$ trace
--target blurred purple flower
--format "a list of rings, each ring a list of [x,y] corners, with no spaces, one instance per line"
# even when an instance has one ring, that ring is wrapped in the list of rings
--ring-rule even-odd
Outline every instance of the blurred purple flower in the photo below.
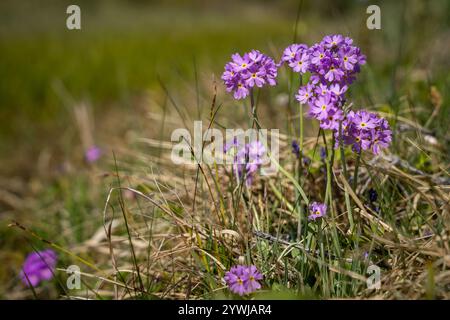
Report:
[[[88,148],[85,153],[85,158],[88,163],[93,163],[95,162],[101,157],[102,153],[101,149],[99,147],[95,146],[92,146]]]
[[[372,203],[376,201],[377,201],[378,195],[378,194],[375,189],[372,188],[368,190],[368,193],[369,201]]]
[[[300,147],[297,141],[295,140],[293,140],[292,143],[292,153],[296,156],[297,160],[300,156]]]
[[[323,162],[325,160],[327,155],[325,147],[321,146],[320,149],[320,158]]]
[[[42,281],[47,280],[51,280],[53,277],[56,264],[57,260],[57,256],[55,252],[49,248],[45,250],[31,253],[27,256],[22,268],[20,275],[22,281],[25,285],[34,287],[38,285]]]
[[[264,145],[261,141],[256,140],[251,142],[247,144],[237,151],[235,159],[234,168],[237,172],[238,176],[246,180],[247,185],[251,185],[253,180],[253,176],[258,170],[264,162],[264,158],[266,154],[266,149]]]
[[[309,207],[310,214],[308,217],[309,220],[315,220],[326,215],[327,207],[327,205],[323,203],[313,202]]]
[[[261,288],[261,285],[258,281],[262,280],[263,278],[262,274],[257,270],[256,266],[252,265],[250,266],[238,265],[232,267],[225,275],[224,279],[228,286],[230,291],[241,296],[251,293]]]

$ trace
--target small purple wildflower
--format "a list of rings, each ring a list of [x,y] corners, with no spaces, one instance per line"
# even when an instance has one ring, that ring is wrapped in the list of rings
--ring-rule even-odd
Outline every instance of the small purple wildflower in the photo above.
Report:
[[[323,162],[325,160],[327,155],[326,150],[323,146],[321,147],[320,148],[320,158]]]
[[[316,220],[317,218],[324,217],[326,214],[327,209],[327,205],[323,203],[314,202],[309,206],[310,214],[308,217],[309,220]]]
[[[372,203],[376,201],[377,201],[378,195],[375,189],[372,188],[368,190],[368,193],[369,201]]]
[[[277,66],[272,58],[261,53],[257,50],[252,50],[252,52],[246,53],[242,56],[237,53],[232,55],[232,61],[225,65],[225,70],[222,76],[227,92],[234,92],[234,99],[243,99],[247,97],[253,87],[261,87],[267,84],[273,87],[276,83],[277,71]]]
[[[47,280],[51,280],[53,277],[56,264],[57,260],[57,256],[55,252],[50,249],[41,251],[35,252],[30,253],[26,258],[20,273],[20,277],[22,281],[25,285],[34,287],[38,285],[42,281]]]
[[[300,156],[300,147],[297,141],[295,140],[293,140],[292,143],[292,153],[296,156],[297,160]]]
[[[303,164],[305,166],[307,166],[311,163],[311,159],[309,157],[305,156],[302,158]]]
[[[309,83],[308,84],[299,88],[298,93],[296,96],[296,98],[300,103],[305,104],[311,102],[314,97],[313,95],[314,85],[313,85]]]
[[[262,165],[264,162],[264,158],[266,154],[266,149],[264,145],[261,141],[257,140],[251,142],[240,148],[237,152],[235,159],[234,168],[240,178],[245,178],[247,185],[251,185],[253,181],[253,177],[254,175]]]
[[[238,146],[238,141],[237,137],[233,137],[233,140],[231,141],[226,142],[224,146],[223,147],[223,152],[226,153],[228,152],[233,148]]]
[[[369,256],[369,254],[366,250],[363,254],[363,256],[364,260],[368,260]]]
[[[88,148],[85,153],[85,158],[88,163],[93,163],[95,162],[101,157],[102,153],[101,149],[95,145]]]
[[[249,294],[261,288],[261,285],[258,281],[262,280],[263,278],[262,274],[257,270],[256,266],[252,265],[250,266],[238,265],[232,267],[225,275],[224,279],[228,286],[230,291],[241,296]]]

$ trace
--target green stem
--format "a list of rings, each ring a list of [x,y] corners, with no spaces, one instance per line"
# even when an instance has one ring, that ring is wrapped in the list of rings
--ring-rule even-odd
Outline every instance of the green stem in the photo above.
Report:
[[[356,190],[357,184],[358,174],[361,158],[361,149],[358,153],[357,159],[356,161],[354,174],[353,183],[353,189],[355,192],[356,195]]]
[[[339,144],[341,159],[342,166],[345,179],[348,181],[348,175],[346,165],[345,153],[344,148],[342,130],[342,120],[339,124]],[[350,199],[347,189],[345,189],[345,200],[347,211],[349,221],[350,225],[350,229],[353,233],[354,228],[354,224],[352,210]]]
[[[303,134],[304,130],[303,125],[303,105],[301,102],[299,105],[299,113],[300,124],[299,122],[300,128],[299,127],[300,133],[299,140],[300,154],[300,160],[302,159],[303,149],[303,138],[304,140]],[[302,76],[300,76],[300,86],[302,86]]]
[[[326,185],[326,189],[324,203],[326,203],[327,205],[330,196],[331,188],[331,170],[330,161],[329,152],[326,140],[326,138],[324,130],[320,129],[322,133],[323,141],[325,146],[326,156],[326,162],[325,160],[326,168],[326,180],[327,178]]]
[[[253,89],[250,89],[250,95],[251,109],[253,120],[252,124],[252,128],[259,127],[259,122],[257,118],[257,113],[255,101],[254,97],[254,93]]]
[[[300,148],[297,171],[298,175],[298,179],[297,179],[300,185],[302,185],[301,178],[302,169],[303,163],[303,143],[304,135],[303,137],[304,132],[303,119],[303,105],[301,102],[299,105],[299,120],[300,118],[299,127],[299,132],[300,130],[299,139],[299,150]],[[297,240],[300,241],[302,228],[303,206],[302,200],[300,198],[298,206],[298,217],[297,236]],[[300,86],[302,86],[302,77],[300,74]],[[296,195],[298,198],[298,191],[296,191]]]

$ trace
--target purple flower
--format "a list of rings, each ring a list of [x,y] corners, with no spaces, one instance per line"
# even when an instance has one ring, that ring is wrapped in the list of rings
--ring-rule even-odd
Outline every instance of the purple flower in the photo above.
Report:
[[[313,97],[313,92],[314,86],[310,84],[307,84],[307,85],[300,87],[300,88],[297,95],[296,94],[296,98],[300,103],[305,104],[310,102]]]
[[[248,266],[238,265],[232,267],[225,275],[224,279],[228,286],[230,291],[241,296],[249,294],[261,288],[261,284],[257,281],[264,279],[262,275],[257,269],[254,265]]]
[[[342,123],[343,133],[343,140],[345,144],[352,145],[352,147],[355,152],[359,152],[362,150],[371,150],[375,154],[379,154],[383,148],[389,147],[392,139],[392,134],[388,122],[384,119],[379,117],[374,113],[368,112],[364,110],[361,110],[356,112],[350,111]],[[338,129],[335,132],[335,137],[339,138]]]
[[[42,281],[47,280],[51,280],[53,277],[56,264],[57,260],[57,256],[55,252],[51,249],[47,249],[47,250],[35,252],[30,253],[26,258],[21,271],[20,276],[22,281],[25,285],[34,287],[38,285]]]
[[[298,44],[293,44],[289,46],[284,50],[281,60],[284,62],[290,62],[294,60],[295,60],[296,55],[301,51],[301,46]]]
[[[326,118],[321,120],[320,123],[320,127],[324,129],[338,130],[339,128],[339,123],[344,117],[343,111],[338,108],[334,107],[329,110]]]
[[[332,83],[334,81],[339,81],[343,78],[344,74],[344,73],[337,65],[331,64],[329,68],[324,77],[325,77],[325,79]]]
[[[327,207],[327,205],[323,203],[313,202],[309,207],[310,214],[308,217],[309,220],[315,220],[326,215]]]
[[[353,118],[352,119],[353,124],[360,130],[369,129],[373,129],[378,125],[379,119],[374,113],[370,113],[364,110],[363,110],[356,112]]]
[[[324,66],[328,64],[330,58],[329,53],[330,53],[324,46],[320,45],[315,45],[310,49],[312,49],[311,56],[311,63],[319,70]]]
[[[330,91],[330,89],[324,84],[320,83],[319,85],[315,87],[314,92],[315,92],[317,96],[326,96]]]
[[[302,73],[309,72],[310,76],[307,84],[299,88],[296,98],[300,103],[309,105],[308,114],[320,121],[320,128],[338,131],[339,124],[345,117],[342,107],[345,102],[345,94],[349,86],[354,80],[356,75],[360,70],[360,66],[365,63],[365,57],[359,48],[353,45],[353,39],[340,35],[329,35],[324,37],[322,41],[311,46],[294,44],[284,50],[282,61],[287,63],[294,71]],[[365,131],[351,137],[355,150],[371,148],[374,153],[378,153],[380,149],[386,147],[387,133],[377,132],[378,137],[376,144],[368,143],[366,131]],[[371,127],[373,123],[364,117],[357,125]]]
[[[321,147],[320,148],[320,158],[323,162],[325,160],[327,155],[326,150],[323,146]]]
[[[341,60],[342,65],[343,65],[345,70],[349,71],[353,71],[355,66],[358,62],[358,57],[356,53],[357,50],[353,47],[343,47],[339,52],[339,56]]]
[[[296,72],[304,73],[309,72],[310,74],[309,82],[304,86],[299,89],[296,99],[301,103],[310,105],[310,110],[309,114],[321,121],[321,127],[325,129],[336,129],[336,119],[341,119],[344,115],[335,109],[329,109],[330,105],[326,105],[326,110],[320,110],[324,105],[321,97],[330,95],[335,108],[341,108],[345,98],[344,97],[349,85],[354,81],[356,75],[360,70],[360,66],[365,63],[365,56],[361,54],[361,50],[357,47],[353,45],[353,40],[347,37],[340,35],[329,35],[324,37],[322,41],[313,45],[309,48],[305,45],[294,44],[286,48],[283,54],[282,61],[287,63]]]
[[[300,156],[300,147],[297,141],[295,140],[293,140],[291,146],[292,144],[292,153],[296,156],[297,160]]]
[[[369,201],[372,203],[376,201],[378,197],[378,195],[375,189],[372,188],[368,190],[368,193]]]
[[[347,90],[348,88],[348,86],[346,85],[341,85],[338,83],[333,83],[335,84],[331,84],[329,90],[331,92],[336,96],[343,96]]]
[[[250,51],[252,52],[246,53],[242,56],[236,53],[232,55],[232,61],[225,65],[225,70],[222,75],[222,79],[226,87],[227,92],[233,92],[234,98],[237,99],[243,99],[247,97],[253,87],[262,87],[266,84],[272,86],[276,84],[275,79],[277,75],[277,66],[273,59],[255,50]]]
[[[310,104],[310,108],[309,113],[314,117],[319,120],[323,120],[327,118],[329,113],[334,106],[334,102],[331,95],[329,94],[328,94],[324,96],[321,96],[317,99],[314,102],[314,104]]]
[[[304,52],[300,54],[299,53],[298,58],[297,58],[289,62],[289,66],[293,69],[294,72],[305,73],[308,71],[309,66],[310,62],[309,55],[305,52]]]
[[[247,293],[250,293],[255,291],[261,288],[261,284],[257,281],[264,279],[261,273],[257,270],[256,266],[252,265],[251,265],[244,271],[245,277],[245,283],[247,287],[246,289]]]
[[[231,149],[238,146],[238,140],[236,136],[234,136],[232,141],[230,141],[226,142],[223,148],[223,152],[226,153]]]
[[[225,275],[224,279],[227,284],[231,292],[238,294],[242,296],[246,294],[246,287],[244,283],[245,277],[244,271],[246,270],[246,266],[244,266],[238,265],[231,268]]]
[[[88,148],[85,153],[85,158],[88,163],[92,163],[95,162],[101,157],[102,153],[101,149],[99,147],[95,146],[92,146]]]
[[[328,35],[323,38],[323,43],[325,47],[330,49],[333,48],[340,46],[344,41],[344,39],[342,35]]]
[[[235,159],[234,169],[236,170],[238,176],[246,180],[247,185],[251,185],[253,180],[253,176],[263,164],[266,153],[266,149],[261,141],[256,140],[251,142],[240,148],[237,152]]]

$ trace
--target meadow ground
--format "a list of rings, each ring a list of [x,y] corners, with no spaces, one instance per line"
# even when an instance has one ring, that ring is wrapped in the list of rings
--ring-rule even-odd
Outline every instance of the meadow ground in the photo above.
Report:
[[[401,1],[382,4],[382,30],[367,30],[365,1],[345,1],[331,5],[323,1],[303,1],[300,11],[297,1],[229,3],[194,1],[190,4],[131,1],[81,1],[83,27],[81,31],[65,30],[65,2],[48,0],[40,3],[5,1],[0,4],[0,127],[0,299],[60,298],[126,299],[183,298],[195,299],[233,298],[222,279],[228,269],[237,263],[255,264],[264,276],[262,289],[253,295],[257,298],[332,298],[449,299],[450,286],[450,255],[449,96],[450,5],[445,1]],[[175,165],[171,160],[171,133],[178,128],[193,129],[195,119],[219,129],[252,127],[251,102],[234,100],[219,78],[232,53],[259,49],[279,61],[284,48],[295,41],[310,45],[335,32],[350,36],[368,58],[346,98],[357,109],[365,108],[387,118],[394,134],[392,145],[377,157],[365,152],[360,158],[349,149],[331,149],[333,134],[320,130],[317,121],[305,117],[302,124],[304,155],[310,159],[307,165],[292,153],[291,141],[300,141],[300,108],[294,96],[301,80],[285,66],[279,70],[278,86],[259,90],[256,100],[260,127],[280,130],[280,158],[277,176],[257,176],[250,187],[237,183],[229,165]],[[27,253],[51,247],[59,256],[54,278],[30,290],[20,280],[19,273]],[[328,217],[315,224],[308,222],[306,200],[327,202],[330,210]],[[82,289],[68,290],[66,267],[76,264],[82,270]],[[367,289],[367,269],[372,264],[381,268],[381,289]],[[86,162],[85,151],[95,145],[103,152],[97,162]]]

